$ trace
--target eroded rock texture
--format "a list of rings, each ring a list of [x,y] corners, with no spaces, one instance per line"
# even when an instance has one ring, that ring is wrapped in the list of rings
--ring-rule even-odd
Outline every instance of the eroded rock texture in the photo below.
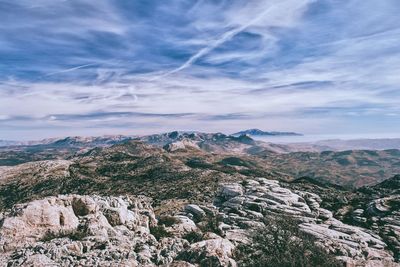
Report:
[[[246,180],[244,185],[236,184],[229,184],[222,187],[216,202],[220,209],[220,214],[223,218],[225,234],[229,240],[239,242],[246,238],[247,230],[263,224],[263,220],[269,216],[286,215],[297,218],[301,222],[299,226],[302,231],[316,238],[323,247],[332,254],[349,265],[372,266],[384,266],[384,264],[391,264],[395,266],[393,256],[387,249],[387,244],[377,235],[370,230],[345,224],[333,217],[331,212],[320,207],[321,200],[319,196],[310,192],[294,191],[281,187],[277,181],[260,178],[255,180]]]
[[[72,195],[60,195],[17,205],[1,214],[0,243],[0,266],[173,266],[177,267],[202,266],[237,266],[234,256],[235,248],[240,244],[250,242],[249,233],[253,230],[264,225],[265,220],[274,216],[284,215],[296,218],[302,231],[316,238],[318,244],[349,266],[398,266],[394,261],[392,253],[387,249],[387,243],[372,231],[342,223],[333,217],[331,212],[320,207],[321,199],[318,195],[308,192],[283,188],[277,181],[259,178],[241,183],[222,184],[213,204],[188,205],[180,212],[156,219],[153,209],[148,198],[109,197]],[[380,202],[371,205],[369,212],[383,212],[386,206]],[[364,212],[355,211],[356,216],[362,217]],[[396,221],[390,224],[396,226]]]

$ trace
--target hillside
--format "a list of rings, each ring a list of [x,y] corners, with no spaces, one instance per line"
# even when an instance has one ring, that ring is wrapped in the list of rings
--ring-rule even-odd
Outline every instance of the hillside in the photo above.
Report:
[[[125,136],[93,137],[89,138],[72,137],[48,141],[31,145],[12,146],[0,148],[0,166],[12,166],[27,162],[31,162],[47,160],[68,160],[72,162],[79,162],[93,149],[109,153],[107,149],[114,145],[119,145],[123,146],[133,140],[150,145],[147,149],[155,149],[155,155],[162,153],[197,171],[211,170],[226,173],[238,172],[242,175],[250,176],[265,175],[269,173],[279,173],[294,177],[294,179],[307,176],[317,180],[351,188],[356,188],[376,183],[400,173],[400,151],[395,149],[374,151],[375,150],[356,150],[312,152],[304,151],[292,153],[293,147],[289,145],[272,144],[254,140],[248,136],[242,136],[236,137],[223,134],[171,132],[169,133],[152,135],[134,138]]]
[[[46,161],[31,162],[11,167],[0,167],[0,207],[10,206],[15,203],[37,197],[55,194],[72,193],[86,194],[91,193],[114,194],[144,194],[154,197],[156,201],[160,201],[173,198],[184,199],[190,198],[195,199],[206,199],[211,196],[207,194],[208,187],[211,192],[218,182],[231,179],[238,179],[237,175],[230,175],[211,169],[203,169],[191,168],[186,165],[186,158],[172,155],[163,149],[150,146],[137,141],[132,141],[106,148],[95,148],[85,153],[68,160]],[[199,157],[205,157],[200,150]],[[183,190],[174,190],[179,187]],[[207,187],[202,186],[207,183]]]
[[[399,237],[397,230],[398,212],[398,176],[385,180],[398,171],[400,154],[398,150],[375,151],[311,152],[277,153],[271,145],[256,141],[246,136],[234,137],[221,134],[184,133],[175,132],[166,134],[141,137],[134,140],[117,139],[116,144],[103,139],[100,143],[84,142],[78,139],[68,139],[38,146],[41,152],[37,154],[38,160],[12,166],[0,166],[0,210],[6,211],[19,203],[34,201],[53,196],[75,194],[88,196],[124,196],[133,199],[140,195],[150,197],[155,216],[189,216],[187,220],[193,219],[197,227],[203,227],[196,208],[190,211],[197,215],[182,212],[187,204],[194,203],[221,215],[224,225],[231,225],[222,231],[212,230],[225,242],[231,242],[233,247],[240,247],[239,239],[243,239],[243,233],[258,231],[256,227],[264,224],[259,216],[301,216],[299,229],[316,238],[340,260],[348,262],[393,261],[392,255],[398,259]],[[34,146],[8,147],[6,151],[17,159],[22,151],[38,147]],[[47,237],[46,245],[52,250],[58,239]],[[77,234],[70,238],[61,235],[63,244],[68,244]],[[42,155],[52,156],[57,159],[39,160]],[[234,260],[233,252],[220,260]],[[228,202],[235,194],[243,194],[240,198]],[[76,213],[78,222],[85,222],[84,217]],[[104,260],[103,256],[96,254],[96,261]],[[342,241],[343,238],[352,242],[353,247]],[[376,245],[364,246],[360,240]],[[374,253],[375,258],[364,257],[369,253]],[[92,239],[90,233],[78,233]],[[148,256],[150,261],[159,262],[156,258]],[[106,211],[104,216],[113,222]],[[355,191],[346,188],[361,187]],[[205,232],[202,239],[209,240]],[[184,241],[173,239],[176,244]],[[223,198],[218,198],[222,194],[228,194]],[[56,257],[51,260],[63,261]],[[21,258],[28,257],[21,253]],[[364,186],[371,183],[375,186]],[[174,231],[171,237],[176,238]],[[181,253],[187,250],[180,248]],[[171,258],[162,261],[170,262]],[[342,236],[337,239],[332,236]]]
[[[377,183],[400,173],[400,150],[391,150],[376,151],[370,150],[353,150],[336,152],[332,151],[319,152],[299,152],[284,154],[268,154],[262,157],[264,160],[269,162],[274,170],[278,170],[289,174],[297,178],[304,177],[310,177],[327,182],[352,188],[356,188],[371,184]]]
[[[338,139],[328,140],[324,140],[312,142],[290,143],[284,144],[289,147],[291,152],[305,152],[307,151],[312,152],[335,151],[358,150],[379,150],[400,149],[400,138],[377,138],[375,139],[358,139],[342,140]]]

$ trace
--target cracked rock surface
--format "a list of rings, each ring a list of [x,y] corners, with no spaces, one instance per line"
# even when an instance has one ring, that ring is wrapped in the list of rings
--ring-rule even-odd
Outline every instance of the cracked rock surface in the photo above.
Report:
[[[287,215],[298,219],[301,231],[315,237],[320,245],[349,266],[398,266],[387,247],[387,243],[372,231],[359,227],[346,224],[334,218],[329,210],[320,207],[321,198],[316,194],[299,190],[292,190],[282,187],[278,181],[258,178],[238,183],[221,184],[213,204],[189,204],[179,212],[164,218],[156,218],[149,197],[111,197],[72,195],[63,195],[36,200],[23,204],[18,204],[1,214],[0,241],[0,266],[174,266],[178,267],[201,266],[238,266],[233,255],[237,244],[249,242],[249,233],[258,227],[263,226],[263,222],[271,216]],[[213,228],[207,220],[211,216],[218,218]],[[356,216],[362,217],[361,211],[354,211]],[[375,207],[382,210],[386,207],[382,204]]]
[[[302,231],[316,238],[325,249],[347,264],[354,264],[362,266],[383,266],[383,262],[393,264],[389,266],[399,266],[394,261],[393,256],[387,249],[387,244],[377,235],[372,231],[359,227],[345,224],[333,217],[331,212],[320,207],[321,200],[318,195],[308,192],[287,189],[280,186],[278,181],[260,178],[253,180],[246,180],[243,185],[239,184],[228,184],[222,187],[216,200],[216,204],[219,208],[223,220],[226,237],[234,242],[244,240],[247,234],[246,230],[260,225],[265,217],[277,215],[287,215],[295,217],[300,220],[299,226]],[[232,193],[232,188],[237,193]]]

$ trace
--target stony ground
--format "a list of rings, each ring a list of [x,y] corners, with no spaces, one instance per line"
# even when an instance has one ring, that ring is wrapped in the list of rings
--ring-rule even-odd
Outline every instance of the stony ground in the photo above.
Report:
[[[284,188],[275,180],[258,178],[245,180],[241,183],[232,183],[220,185],[213,204],[203,205],[190,204],[169,216],[156,217],[149,199],[145,197],[110,197],[71,195],[61,195],[57,197],[49,197],[23,204],[16,205],[2,214],[0,233],[1,264],[5,266],[238,266],[234,256],[235,248],[240,244],[249,242],[249,233],[262,225],[266,218],[283,215],[297,218],[302,231],[314,237],[321,246],[342,261],[353,266],[400,266],[394,262],[393,253],[388,250],[388,246],[382,238],[367,229],[346,224],[334,219],[331,212],[320,207],[321,199],[317,194]]]
[[[341,261],[354,266],[398,266],[394,261],[400,262],[400,175],[375,185],[352,190],[312,177],[295,178],[279,170],[295,171],[304,162],[317,162],[325,174],[343,167],[343,174],[350,175],[352,168],[381,155],[388,155],[381,159],[383,165],[372,164],[370,170],[386,164],[395,165],[397,151],[369,152],[340,152],[320,154],[278,154],[273,151],[282,147],[263,146],[246,137],[235,138],[219,134],[195,135],[171,134],[151,136],[143,140],[127,140],[112,146],[95,144],[87,146],[86,140],[66,139],[42,149],[38,155],[52,155],[51,149],[63,152],[57,146],[69,150],[67,158],[58,154],[57,159],[33,161],[13,166],[0,166],[0,251],[0,266],[191,266],[235,266],[241,263],[234,253],[242,243],[250,242],[252,232],[256,231],[272,218],[286,216],[296,220],[302,232],[315,239],[317,244]],[[120,142],[113,140],[96,140],[96,142]],[[344,166],[348,160],[350,168]],[[363,175],[369,175],[368,169]],[[335,179],[342,179],[339,174]]]

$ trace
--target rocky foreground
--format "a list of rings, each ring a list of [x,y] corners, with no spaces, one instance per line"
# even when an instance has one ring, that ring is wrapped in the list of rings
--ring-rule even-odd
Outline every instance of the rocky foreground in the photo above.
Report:
[[[300,190],[290,190],[281,186],[278,181],[259,178],[238,183],[222,184],[218,192],[213,205],[188,205],[181,211],[169,216],[156,217],[149,198],[143,197],[111,197],[71,195],[62,195],[55,197],[49,197],[23,204],[16,204],[13,208],[2,213],[0,233],[0,266],[236,266],[241,263],[235,259],[235,249],[238,245],[252,242],[249,238],[251,232],[264,224],[267,219],[283,215],[298,219],[301,231],[315,238],[318,245],[348,266],[400,266],[394,262],[393,254],[385,241],[371,230],[346,224],[334,218],[331,212],[320,207],[321,200],[318,195]]]

